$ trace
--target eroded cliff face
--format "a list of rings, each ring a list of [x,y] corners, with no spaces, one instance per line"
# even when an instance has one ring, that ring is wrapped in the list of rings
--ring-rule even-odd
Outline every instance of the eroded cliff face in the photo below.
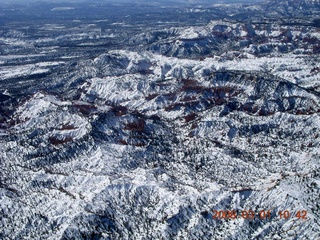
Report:
[[[18,32],[10,32],[1,39],[8,44],[9,55],[0,57],[0,150],[0,238],[5,239],[318,239],[320,230],[319,221],[320,98],[319,89],[319,29],[311,24],[304,26],[300,24],[281,25],[277,22],[243,23],[225,19],[212,21],[205,25],[163,29],[156,26],[135,34],[108,29],[108,38],[91,25],[69,29],[76,32],[64,37],[31,38]],[[123,41],[116,49],[108,49],[103,53],[93,54],[103,42],[114,38]],[[227,219],[216,217],[214,210],[236,210],[239,217]],[[20,56],[22,48],[16,47],[19,41],[24,43],[25,50],[43,51],[40,55]],[[61,25],[47,26],[38,33],[54,31],[67,31]],[[251,210],[256,214],[252,220],[241,214]],[[78,43],[81,47],[76,56],[70,54]],[[258,213],[271,211],[264,220]],[[78,34],[85,28],[89,33]],[[64,47],[54,45],[68,42]],[[257,13],[262,5],[255,5]]]

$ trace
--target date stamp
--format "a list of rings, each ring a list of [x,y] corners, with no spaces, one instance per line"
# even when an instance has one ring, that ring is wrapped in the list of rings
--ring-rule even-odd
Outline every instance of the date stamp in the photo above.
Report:
[[[235,210],[213,210],[212,218],[218,220],[225,220],[230,219],[232,220],[242,218],[242,219],[251,220],[256,220],[254,219],[263,220],[268,220],[276,217],[280,219],[284,219],[289,220],[287,219],[294,218],[303,220],[307,220],[307,214],[308,214],[306,210],[299,210],[296,212],[291,212],[288,210],[280,211],[276,212],[269,210],[262,210],[258,211],[248,210],[243,210],[239,211]]]

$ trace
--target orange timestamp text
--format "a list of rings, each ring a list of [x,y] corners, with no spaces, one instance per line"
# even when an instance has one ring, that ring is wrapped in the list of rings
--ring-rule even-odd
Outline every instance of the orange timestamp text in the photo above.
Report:
[[[298,219],[307,220],[307,211],[305,210],[300,210],[294,213],[291,212],[287,210],[282,211],[274,212],[270,210],[262,210],[258,211],[248,210],[243,210],[239,211],[235,210],[213,210],[212,218],[215,219],[219,220],[226,219],[238,219],[240,218],[250,220],[258,219],[263,220],[267,220],[272,218],[277,217],[281,219],[297,218]]]

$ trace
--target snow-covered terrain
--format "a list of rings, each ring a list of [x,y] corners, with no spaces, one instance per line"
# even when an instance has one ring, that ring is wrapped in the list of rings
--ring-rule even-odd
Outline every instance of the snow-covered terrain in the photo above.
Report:
[[[269,0],[266,4],[220,6],[233,13],[230,19],[214,20],[202,25],[153,27],[145,23],[132,24],[133,30],[126,25],[114,30],[114,22],[95,20],[94,31],[80,21],[45,24],[36,22],[38,31],[35,37],[22,32],[2,29],[0,50],[7,53],[0,57],[0,239],[293,239],[320,239],[320,171],[320,137],[319,30],[318,26],[272,22],[244,22],[234,20],[235,12],[241,13],[244,8],[258,12],[273,6]],[[65,6],[52,4],[45,8],[53,14],[77,11],[72,5]],[[231,219],[215,219],[215,211],[237,210],[238,217]],[[240,214],[250,210],[256,213],[254,219],[246,219]],[[109,24],[96,39],[98,24]],[[270,216],[264,219],[258,215],[264,211],[270,211]],[[17,40],[27,44],[17,47]],[[290,217],[283,217],[286,210]],[[79,29],[71,24],[80,24]],[[143,24],[149,27],[142,31]],[[197,14],[207,14],[200,10]]]

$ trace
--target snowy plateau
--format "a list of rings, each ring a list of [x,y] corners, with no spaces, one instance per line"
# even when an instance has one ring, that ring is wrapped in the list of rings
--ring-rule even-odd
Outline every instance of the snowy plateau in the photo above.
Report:
[[[144,3],[140,1],[112,3],[99,1],[65,3],[57,1],[22,4],[4,3],[0,10],[0,239],[183,239],[244,240],[248,239],[293,240],[320,240],[320,2],[316,0],[270,0],[266,1],[236,1],[226,4],[221,1],[161,1]],[[222,215],[215,217],[214,211],[234,211],[238,214],[235,218]],[[255,218],[245,218],[244,212],[256,212]],[[270,211],[270,216],[263,219],[259,213]]]

